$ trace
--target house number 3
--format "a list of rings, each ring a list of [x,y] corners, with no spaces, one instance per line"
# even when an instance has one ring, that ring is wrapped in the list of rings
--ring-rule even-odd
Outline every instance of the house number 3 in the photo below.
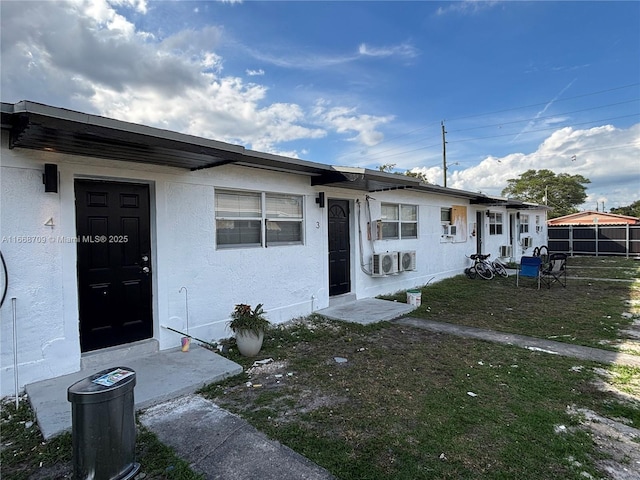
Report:
[[[320,222],[318,222],[320,221],[316,222],[316,228],[319,229],[320,227]]]

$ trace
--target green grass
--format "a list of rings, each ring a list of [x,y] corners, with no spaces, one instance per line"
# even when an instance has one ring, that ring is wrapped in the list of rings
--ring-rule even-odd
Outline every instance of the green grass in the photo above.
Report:
[[[585,408],[633,426],[640,425],[640,390],[640,368],[602,365],[509,346],[439,334],[386,322],[368,326],[335,322],[314,316],[268,330],[260,358],[274,358],[274,362],[202,389],[201,394],[241,416],[267,434],[324,467],[341,480],[498,479],[584,479],[586,474],[602,479],[597,463],[608,455],[580,425],[580,417],[569,413],[568,407]],[[514,278],[486,281],[460,276],[422,287],[422,304],[414,316],[493,329],[586,345],[613,348],[622,333],[640,313],[640,289],[630,282],[569,280],[568,287],[537,290],[531,286],[516,288]],[[26,400],[17,411],[10,403],[2,406],[2,478],[70,478],[71,436],[66,434],[43,443]],[[149,431],[138,425],[136,453],[146,479],[200,479]],[[636,266],[625,259],[613,258],[597,274],[615,276]],[[570,268],[601,267],[602,259],[570,258]],[[250,370],[255,359],[241,358],[233,346],[228,356]],[[624,393],[619,395],[598,387],[604,382]],[[405,291],[390,297],[405,302]],[[349,359],[346,363],[336,363],[335,356]]]
[[[498,278],[488,281],[479,279],[471,280],[463,276],[457,276],[422,288],[422,305],[411,315],[416,317],[544,338],[564,342],[614,350],[620,331],[633,323],[633,316],[640,317],[640,283],[577,279],[569,278],[566,289],[556,284],[549,289],[543,286],[539,291],[533,279],[523,279],[520,287],[515,287],[516,277]],[[574,269],[578,270],[584,265],[592,265],[596,262],[606,261],[609,268],[600,274],[610,276],[620,269],[637,268],[636,276],[640,279],[640,266],[637,261],[621,258],[595,261],[589,257],[569,258],[569,275],[574,276]],[[405,302],[406,297],[404,291],[383,298]]]
[[[70,433],[65,433],[45,442],[35,423],[35,416],[27,400],[23,398],[20,402],[17,411],[14,402],[5,401],[2,405],[1,424],[2,439],[1,448],[1,478],[14,480],[31,479],[53,479],[72,478],[72,438]],[[141,465],[141,473],[145,474],[145,479],[196,480],[203,478],[190,470],[188,463],[177,457],[170,448],[158,441],[154,434],[138,423],[136,441],[136,459]]]
[[[316,317],[289,329],[277,328],[268,333],[260,358],[271,357],[282,366],[276,379],[274,369],[254,372],[203,390],[202,394],[249,420],[256,427],[326,468],[341,480],[424,479],[541,479],[582,479],[586,474],[601,477],[596,463],[607,455],[579,425],[580,418],[568,413],[568,406],[590,409],[602,415],[640,426],[640,405],[597,387],[604,381],[640,399],[640,368],[601,365],[503,345],[433,333],[389,323],[365,326],[327,321]],[[515,278],[481,281],[460,276],[422,287],[422,304],[414,316],[599,347],[613,348],[623,329],[629,327],[634,319],[621,315],[626,312],[638,316],[638,290],[629,282],[570,280],[567,288],[537,289],[530,287],[515,288]],[[628,268],[624,259],[613,259],[615,268],[603,269],[603,275],[615,276],[617,267]],[[386,298],[405,302],[405,291]],[[254,359],[233,358],[249,368]],[[348,358],[345,364],[335,363],[336,356]],[[261,387],[246,387],[247,380]],[[583,260],[570,259],[572,267]]]
[[[568,271],[571,276],[633,280],[640,279],[640,261],[631,258],[617,257],[572,257],[568,259],[569,267]]]
[[[261,356],[287,362],[281,372],[286,374],[277,381],[273,373],[248,377],[261,388],[246,387],[247,377],[229,380],[223,385],[211,386],[201,392],[222,406],[240,414],[261,430],[326,468],[340,479],[501,478],[508,479],[581,478],[582,472],[598,475],[593,463],[599,455],[587,433],[574,428],[578,420],[567,413],[567,406],[574,404],[639,422],[636,407],[629,406],[596,389],[593,383],[597,376],[593,368],[599,365],[491,343],[430,333],[386,323],[372,327],[326,322],[312,325],[323,341],[279,342],[286,334],[280,331],[269,336]],[[553,430],[560,425],[568,426],[567,433],[557,434]],[[337,355],[350,360],[345,364],[337,364],[333,359]],[[630,377],[640,378],[640,371],[628,371]],[[580,462],[583,466],[577,469],[568,459]]]

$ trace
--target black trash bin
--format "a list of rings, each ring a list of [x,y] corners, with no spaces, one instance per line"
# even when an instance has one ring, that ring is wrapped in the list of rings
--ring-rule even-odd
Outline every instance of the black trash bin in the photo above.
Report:
[[[136,383],[136,373],[128,367],[114,367],[97,373],[75,383],[68,388],[68,400],[72,405],[73,470],[75,480],[120,480],[131,479],[138,473],[139,464],[135,463],[135,436],[134,387]]]

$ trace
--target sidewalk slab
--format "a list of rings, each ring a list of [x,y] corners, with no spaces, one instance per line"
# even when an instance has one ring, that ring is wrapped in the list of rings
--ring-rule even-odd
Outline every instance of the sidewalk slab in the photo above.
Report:
[[[103,365],[97,365],[90,369],[26,385],[25,389],[35,413],[38,425],[45,440],[71,429],[71,404],[67,399],[67,389],[74,383],[102,370],[121,366],[129,368],[136,372],[136,385],[134,389],[135,408],[139,409],[194,392],[205,385],[219,381],[242,372],[241,366],[205,348],[192,344],[189,352],[182,352],[180,348],[162,351],[151,354]]]
[[[331,319],[342,321],[359,323],[365,325],[385,321],[390,321],[399,317],[406,315],[417,308],[413,305],[397,302],[372,298],[368,298],[330,307],[316,311],[315,313]]]
[[[571,344],[521,335],[488,330],[479,328],[423,319],[405,317],[395,321],[395,323],[441,333],[445,333],[463,337],[480,339],[488,341],[518,346],[532,350],[553,354],[604,363],[616,364],[636,367],[640,367],[640,356],[604,350],[596,348]]]
[[[189,395],[154,406],[141,413],[139,417],[141,423],[155,434],[162,443],[173,448],[178,456],[189,463],[192,470],[211,480],[225,479],[260,480],[331,480],[335,478],[328,472],[292,450],[276,441],[270,439],[241,418],[222,409],[209,400],[197,395]]]

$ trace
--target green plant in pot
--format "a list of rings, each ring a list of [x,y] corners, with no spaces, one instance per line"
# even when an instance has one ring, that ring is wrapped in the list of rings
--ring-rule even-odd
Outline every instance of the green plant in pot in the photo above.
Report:
[[[229,324],[229,328],[235,333],[237,346],[240,353],[245,356],[252,357],[257,355],[261,349],[264,337],[264,331],[269,327],[270,322],[266,319],[262,304],[258,304],[253,310],[250,305],[244,304],[237,304],[233,310]]]

